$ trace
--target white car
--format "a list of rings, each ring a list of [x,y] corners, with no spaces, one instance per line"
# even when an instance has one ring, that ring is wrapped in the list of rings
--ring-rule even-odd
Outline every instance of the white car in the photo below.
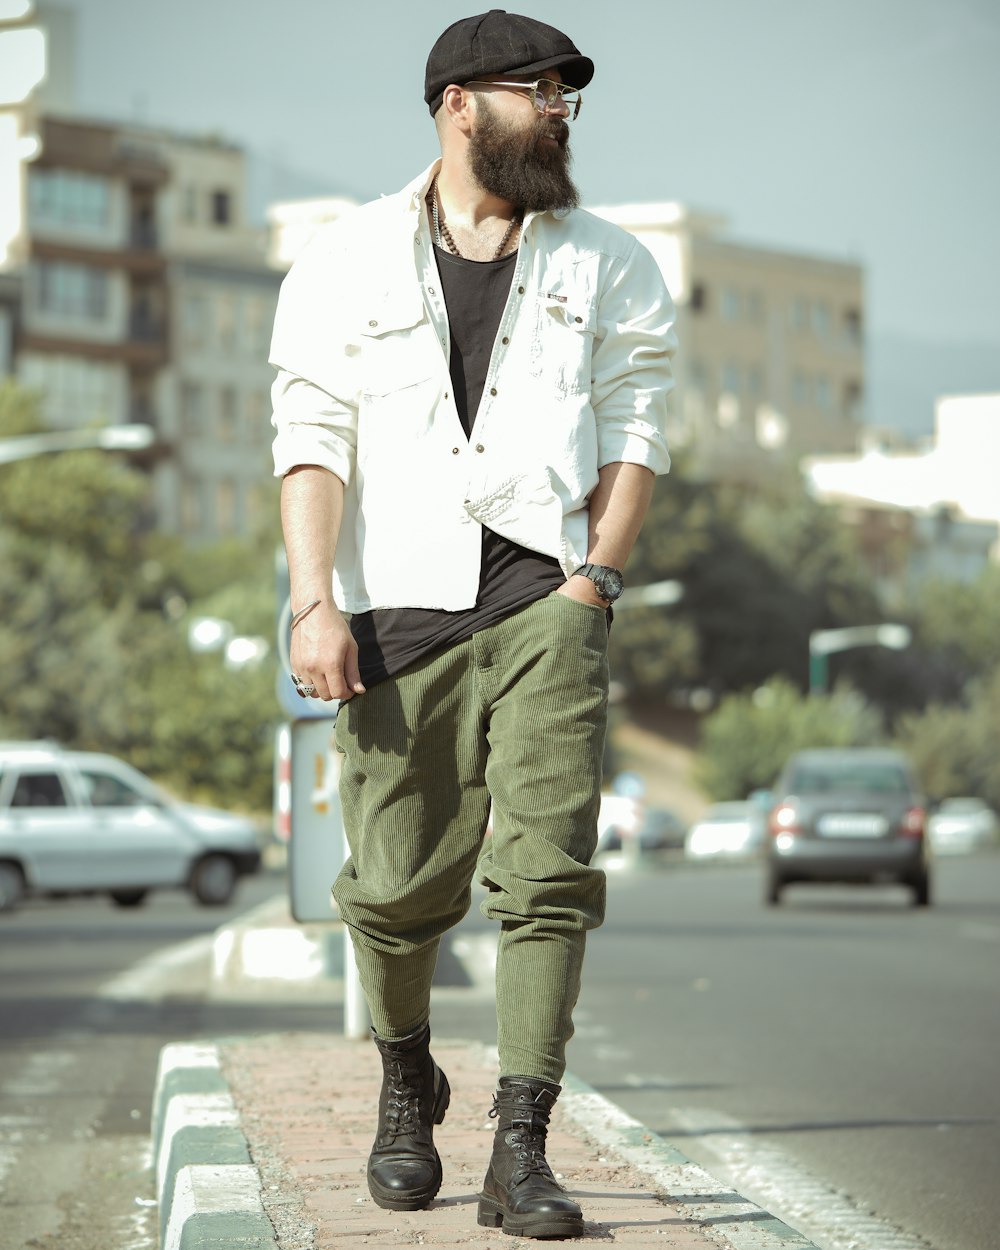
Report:
[[[172,800],[136,769],[112,756],[64,750],[56,744],[0,744],[0,911],[12,909],[25,894],[107,893],[118,906],[139,906],[153,888],[186,887],[201,904],[218,905],[229,902],[239,877],[258,871],[261,858],[257,831],[248,818]]]
[[[751,857],[760,853],[764,836],[765,814],[760,804],[752,801],[731,801],[713,804],[700,820],[690,827],[686,836],[684,849],[686,857],[696,859],[737,859]]]
[[[933,850],[938,853],[962,853],[996,844],[998,833],[998,819],[996,813],[982,800],[972,797],[957,797],[943,800],[928,819],[928,834]]]

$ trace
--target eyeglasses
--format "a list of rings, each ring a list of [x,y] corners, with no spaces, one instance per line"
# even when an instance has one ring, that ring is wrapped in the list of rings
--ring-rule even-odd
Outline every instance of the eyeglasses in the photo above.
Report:
[[[560,101],[569,111],[568,121],[574,121],[579,114],[583,97],[580,91],[567,85],[544,79],[529,83],[514,81],[474,81],[463,84],[467,87],[501,87],[529,92],[534,108],[540,113],[545,114],[553,110]]]

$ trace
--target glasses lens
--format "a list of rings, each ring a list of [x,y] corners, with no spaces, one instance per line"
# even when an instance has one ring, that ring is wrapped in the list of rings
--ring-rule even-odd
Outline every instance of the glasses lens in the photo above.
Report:
[[[553,108],[561,98],[568,110],[568,121],[575,120],[579,113],[581,104],[581,93],[577,90],[549,80],[540,80],[536,85],[535,96],[535,105],[541,112],[545,112]]]

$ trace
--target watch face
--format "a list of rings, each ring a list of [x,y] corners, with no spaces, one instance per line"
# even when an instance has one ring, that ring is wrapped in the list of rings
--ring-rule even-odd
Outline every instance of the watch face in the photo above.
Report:
[[[606,567],[594,579],[595,585],[602,597],[612,603],[619,598],[624,588],[624,582],[621,573],[616,569]]]

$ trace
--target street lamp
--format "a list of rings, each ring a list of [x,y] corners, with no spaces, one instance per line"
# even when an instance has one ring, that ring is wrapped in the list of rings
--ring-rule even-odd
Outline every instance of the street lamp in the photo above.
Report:
[[[828,658],[830,654],[861,646],[876,645],[895,650],[905,649],[911,642],[911,630],[906,626],[894,623],[885,623],[880,625],[847,627],[838,629],[814,631],[809,636],[809,694],[823,693],[827,690]]]
[[[125,424],[74,430],[52,431],[0,439],[0,465],[32,458],[44,454],[80,450],[131,451],[146,450],[154,444],[155,432],[151,426],[143,424]]]

